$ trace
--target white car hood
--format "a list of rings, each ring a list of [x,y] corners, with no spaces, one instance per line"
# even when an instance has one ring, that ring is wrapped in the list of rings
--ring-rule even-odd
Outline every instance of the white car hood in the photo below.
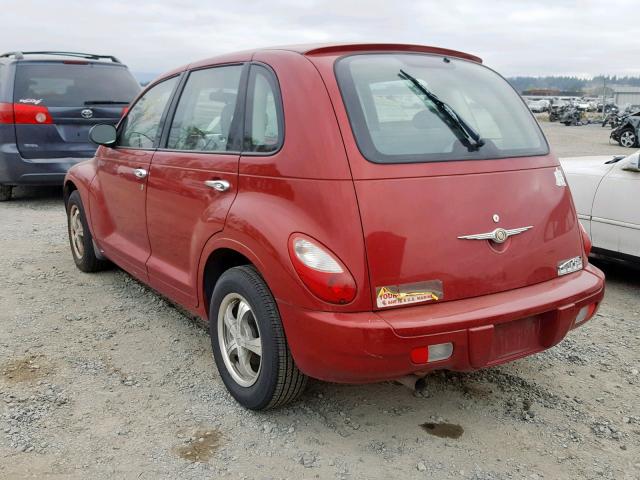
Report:
[[[606,155],[604,156],[591,156],[575,157],[559,158],[560,162],[565,173],[568,177],[572,175],[590,175],[600,177],[604,176],[613,166],[615,164],[606,164],[605,162],[612,160],[613,155]]]

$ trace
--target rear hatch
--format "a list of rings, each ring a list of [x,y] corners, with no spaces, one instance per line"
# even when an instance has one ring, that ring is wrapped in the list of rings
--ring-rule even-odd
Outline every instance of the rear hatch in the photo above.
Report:
[[[21,62],[17,64],[14,94],[14,110],[21,121],[16,122],[16,134],[18,149],[24,159],[83,158],[92,157],[97,147],[88,141],[89,128],[98,123],[116,124],[122,115],[123,110],[139,92],[140,87],[125,65],[71,60],[73,61],[53,61]],[[36,119],[37,112],[45,114]],[[17,112],[22,110],[24,114],[19,117]]]
[[[581,240],[568,188],[556,186],[555,167],[513,171],[373,180],[356,180],[355,185],[362,218],[369,267],[376,303],[381,288],[416,284],[403,293],[433,291],[440,300],[453,300],[499,292],[533,284],[557,277],[558,262],[581,255]],[[500,228],[510,230],[531,227],[521,233],[511,236],[502,244],[489,240],[464,239],[459,237],[488,233]]]
[[[546,141],[526,106],[506,82],[492,71],[476,63],[433,55],[399,54],[359,54],[337,60],[336,72],[353,137],[345,136],[360,210],[375,307],[384,308],[422,302],[456,300],[514,289],[556,278],[559,262],[582,255],[581,236],[569,189],[556,159],[550,155]]]

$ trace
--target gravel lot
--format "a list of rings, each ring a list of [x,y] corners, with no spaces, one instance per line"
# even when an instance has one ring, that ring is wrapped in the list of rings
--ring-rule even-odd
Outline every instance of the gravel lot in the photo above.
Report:
[[[428,377],[425,390],[415,393],[394,383],[347,387],[312,381],[301,401],[285,409],[260,414],[242,410],[227,394],[215,368],[206,331],[192,319],[118,269],[88,276],[76,270],[69,252],[60,189],[19,189],[15,200],[0,205],[0,461],[0,478],[128,479],[279,478],[359,479],[380,478],[543,479],[572,478],[640,479],[640,409],[638,405],[640,379],[639,312],[640,274],[627,267],[599,264],[608,275],[606,299],[597,317],[550,351],[500,367],[470,374],[437,373]],[[620,149],[607,144],[608,129],[544,124],[553,147],[559,156],[619,153]]]

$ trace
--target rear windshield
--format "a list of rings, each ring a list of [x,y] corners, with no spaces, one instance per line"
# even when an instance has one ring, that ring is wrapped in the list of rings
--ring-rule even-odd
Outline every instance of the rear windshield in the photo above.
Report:
[[[336,75],[350,121],[359,149],[368,160],[378,163],[400,163],[499,158],[548,154],[548,146],[535,120],[518,95],[504,79],[491,70],[474,62],[434,55],[406,53],[394,54],[361,54],[344,57],[336,62]]]
[[[18,64],[16,73],[14,97],[14,103],[29,103],[57,107],[69,107],[105,103],[129,103],[140,92],[140,87],[126,67],[100,64],[30,63],[32,64]]]

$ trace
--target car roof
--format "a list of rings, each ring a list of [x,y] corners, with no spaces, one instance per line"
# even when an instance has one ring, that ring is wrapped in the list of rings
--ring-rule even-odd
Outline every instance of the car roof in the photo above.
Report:
[[[188,69],[200,68],[217,64],[250,61],[257,53],[278,50],[291,52],[306,56],[339,56],[351,53],[374,52],[409,52],[442,55],[460,58],[482,64],[482,59],[474,55],[459,51],[431,46],[411,44],[387,43],[321,43],[319,44],[303,44],[266,47],[229,53],[204,59],[180,66],[159,76],[149,84],[152,85]]]
[[[482,58],[463,52],[439,47],[411,44],[379,43],[322,43],[320,44],[304,44],[266,47],[238,53],[249,53],[253,54],[264,51],[275,50],[282,50],[289,51],[309,56],[312,55],[339,55],[347,53],[378,51],[392,51],[396,52],[401,51],[428,53],[446,55],[462,58],[482,63]],[[213,57],[204,61],[216,62],[218,57]]]

